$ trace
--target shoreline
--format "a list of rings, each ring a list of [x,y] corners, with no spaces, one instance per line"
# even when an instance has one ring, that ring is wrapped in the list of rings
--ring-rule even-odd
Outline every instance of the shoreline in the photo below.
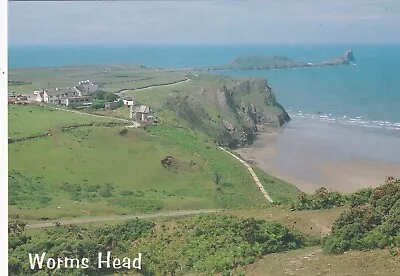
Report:
[[[299,189],[307,193],[313,193],[317,189],[323,186],[330,190],[345,193],[351,193],[362,188],[373,187],[383,184],[388,176],[400,177],[400,154],[397,160],[378,156],[377,139],[381,139],[379,145],[384,147],[383,154],[392,152],[396,156],[397,151],[390,148],[390,142],[400,144],[400,138],[394,136],[392,141],[383,135],[378,138],[367,132],[363,133],[356,132],[350,138],[348,130],[339,126],[325,125],[312,121],[312,127],[296,120],[277,130],[259,132],[255,141],[251,146],[235,150],[241,156],[246,160],[254,163],[266,173],[295,185]],[[362,143],[357,139],[358,135],[365,135]],[[355,147],[352,143],[365,144],[364,147]],[[321,139],[321,135],[329,139]],[[384,148],[387,143],[388,147]]]

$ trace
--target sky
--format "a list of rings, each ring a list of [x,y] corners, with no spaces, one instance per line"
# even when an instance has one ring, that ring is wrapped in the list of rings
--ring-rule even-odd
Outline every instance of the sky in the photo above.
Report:
[[[260,44],[305,43],[328,44],[337,43],[400,43],[399,29],[400,25],[400,0],[307,0],[213,1],[148,1],[82,2],[9,2],[9,44],[165,44]]]

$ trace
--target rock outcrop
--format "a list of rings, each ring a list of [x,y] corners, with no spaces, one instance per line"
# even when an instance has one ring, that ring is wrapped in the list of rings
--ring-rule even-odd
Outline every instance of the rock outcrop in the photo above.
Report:
[[[290,121],[290,117],[284,109],[277,101],[274,93],[265,79],[248,79],[244,80],[233,80],[228,83],[208,88],[202,88],[195,92],[185,96],[178,96],[167,98],[166,107],[176,112],[178,116],[184,119],[192,127],[200,130],[212,137],[219,144],[233,148],[241,147],[252,144],[255,139],[257,131],[261,126],[274,128],[279,127]]]
[[[355,61],[354,52],[350,49],[346,51],[344,55],[344,59],[350,61],[348,62],[353,62]]]

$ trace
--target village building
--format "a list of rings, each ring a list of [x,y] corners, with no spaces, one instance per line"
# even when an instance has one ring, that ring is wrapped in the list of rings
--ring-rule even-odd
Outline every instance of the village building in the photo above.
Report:
[[[115,102],[105,102],[105,109],[113,109],[111,110],[117,109],[119,104],[118,101],[113,101]]]
[[[87,105],[91,104],[91,97],[87,96],[76,96],[78,97],[73,97],[65,99],[64,103],[66,106],[70,106],[74,105],[79,106],[83,105]]]
[[[147,106],[143,105],[139,105],[137,106],[131,106],[130,109],[130,118],[135,121],[148,122],[152,122],[154,121],[154,117],[152,112],[150,108]]]
[[[65,100],[70,98],[79,96],[77,92],[74,88],[66,87],[68,88],[60,88],[62,89],[57,88],[54,90],[45,90],[43,94],[43,102],[47,103],[60,104],[65,104]]]
[[[11,91],[12,92],[8,92],[8,103],[15,103],[15,102],[17,99],[15,95],[15,92]]]
[[[79,96],[89,95],[99,90],[99,85],[93,83],[88,80],[84,80],[86,81],[80,81],[76,87],[75,88],[77,92],[78,90]]]
[[[72,97],[76,97],[79,96],[78,92],[73,88],[67,87],[65,88],[57,88],[53,90],[46,90],[44,89],[35,91],[31,94],[26,95],[28,101],[35,102],[39,102],[57,104],[65,104],[65,100]]]
[[[122,99],[125,106],[131,107],[135,105],[135,99],[132,97],[126,96],[128,97],[123,97]]]

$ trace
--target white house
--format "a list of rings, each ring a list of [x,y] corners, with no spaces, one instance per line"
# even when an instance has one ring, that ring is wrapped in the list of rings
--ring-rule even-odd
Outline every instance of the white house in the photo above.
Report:
[[[134,120],[135,121],[141,121],[146,122],[153,121],[154,117],[152,116],[152,112],[150,108],[149,107],[144,105],[139,105],[141,106],[131,106],[130,109],[130,118]]]
[[[54,90],[44,90],[43,95],[43,102],[47,103],[60,104],[65,104],[66,99],[79,96],[78,92],[73,88],[68,87],[66,88],[60,88],[62,89],[57,88]]]
[[[62,89],[57,88],[53,90],[37,90],[30,94],[26,95],[28,100],[28,101],[39,102],[58,104],[65,104],[65,100],[72,97],[76,97],[79,96],[78,92],[73,88],[68,87],[66,88],[60,88]]]
[[[123,97],[122,99],[125,106],[129,106],[130,107],[135,105],[135,99],[132,97]]]

